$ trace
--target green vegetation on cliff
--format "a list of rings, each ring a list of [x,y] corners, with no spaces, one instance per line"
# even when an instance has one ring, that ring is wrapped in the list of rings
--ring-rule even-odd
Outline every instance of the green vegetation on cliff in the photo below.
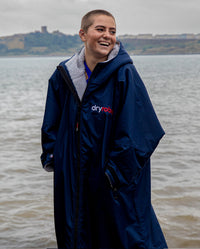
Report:
[[[15,55],[58,55],[63,53],[70,54],[77,50],[82,45],[80,39],[78,35],[66,35],[57,31],[57,32],[50,33],[46,32],[46,33],[37,32],[25,34],[19,34],[7,37],[0,38],[0,55],[4,56]]]
[[[36,33],[31,33],[26,35],[24,39],[24,45],[25,45],[24,49],[28,52],[32,54],[45,54],[72,53],[78,48],[82,45],[80,39],[78,35],[66,35],[59,32],[55,32],[51,34],[49,33],[42,33],[38,32]]]

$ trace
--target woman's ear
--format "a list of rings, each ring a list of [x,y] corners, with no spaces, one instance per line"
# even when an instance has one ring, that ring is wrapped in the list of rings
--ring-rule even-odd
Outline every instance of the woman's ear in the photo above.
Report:
[[[82,29],[80,29],[79,34],[80,37],[83,42],[87,41],[86,40],[86,32]]]

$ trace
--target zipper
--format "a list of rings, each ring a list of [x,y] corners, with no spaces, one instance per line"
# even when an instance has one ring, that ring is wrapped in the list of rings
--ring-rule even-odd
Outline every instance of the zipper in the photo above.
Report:
[[[77,138],[77,152],[78,150],[77,159],[77,181],[76,200],[75,217],[74,234],[74,244],[73,248],[77,249],[78,235],[78,225],[79,215],[80,197],[80,128],[80,124],[81,106],[81,102],[79,97],[75,89],[71,80],[63,66],[59,65],[57,68],[60,72],[68,87],[71,92],[76,100],[78,105],[78,109],[76,121],[76,125],[75,130]]]
[[[78,225],[79,215],[80,197],[80,131],[79,127],[80,121],[80,114],[81,106],[78,106],[78,110],[77,119],[76,127],[77,145],[77,152],[78,150],[77,157],[77,184],[76,201],[75,217],[74,234],[74,247],[75,249],[77,248],[78,238]]]
[[[80,99],[74,86],[64,67],[60,65],[56,67],[60,72],[68,87],[71,92],[76,100],[78,104],[78,109],[76,125],[75,129],[77,136],[77,146],[78,156],[77,163],[77,184],[76,203],[75,217],[74,236],[74,244],[73,248],[75,249],[77,248],[78,238],[78,221],[79,217],[80,193],[80,122],[81,108],[82,102]],[[86,88],[87,89],[90,83],[91,77],[93,75],[91,75]],[[97,71],[99,66],[97,65],[92,73],[93,74],[96,69]],[[86,91],[85,89],[85,91],[82,98],[83,101]]]
[[[109,183],[111,189],[114,189],[112,182],[108,174],[105,172],[105,174]]]
[[[106,171],[105,174],[106,176],[111,189],[113,194],[113,198],[116,200],[117,200],[119,196],[118,195],[118,188],[120,183],[118,178],[112,167],[108,166],[107,169],[109,170],[110,174],[110,176]],[[112,181],[111,179],[112,177]]]

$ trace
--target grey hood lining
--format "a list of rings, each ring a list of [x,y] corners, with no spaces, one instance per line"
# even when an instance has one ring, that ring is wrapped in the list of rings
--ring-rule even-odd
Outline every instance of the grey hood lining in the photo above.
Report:
[[[83,95],[86,89],[87,85],[85,74],[85,68],[84,64],[85,54],[85,47],[83,47],[80,51],[80,52],[74,55],[71,59],[67,61],[65,65],[67,68],[73,83],[75,87],[80,100],[82,100]],[[100,63],[104,63],[108,62],[117,56],[118,53],[120,48],[120,44],[118,43],[116,43],[113,49],[110,53],[107,60]]]

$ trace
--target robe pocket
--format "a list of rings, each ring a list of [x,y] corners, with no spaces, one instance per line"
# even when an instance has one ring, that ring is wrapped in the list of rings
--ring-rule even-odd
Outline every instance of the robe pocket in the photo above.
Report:
[[[114,168],[108,165],[105,170],[105,175],[108,183],[112,190],[118,190],[121,186],[126,185],[127,185],[127,182],[126,181],[119,170],[115,171],[117,170],[113,169]]]

